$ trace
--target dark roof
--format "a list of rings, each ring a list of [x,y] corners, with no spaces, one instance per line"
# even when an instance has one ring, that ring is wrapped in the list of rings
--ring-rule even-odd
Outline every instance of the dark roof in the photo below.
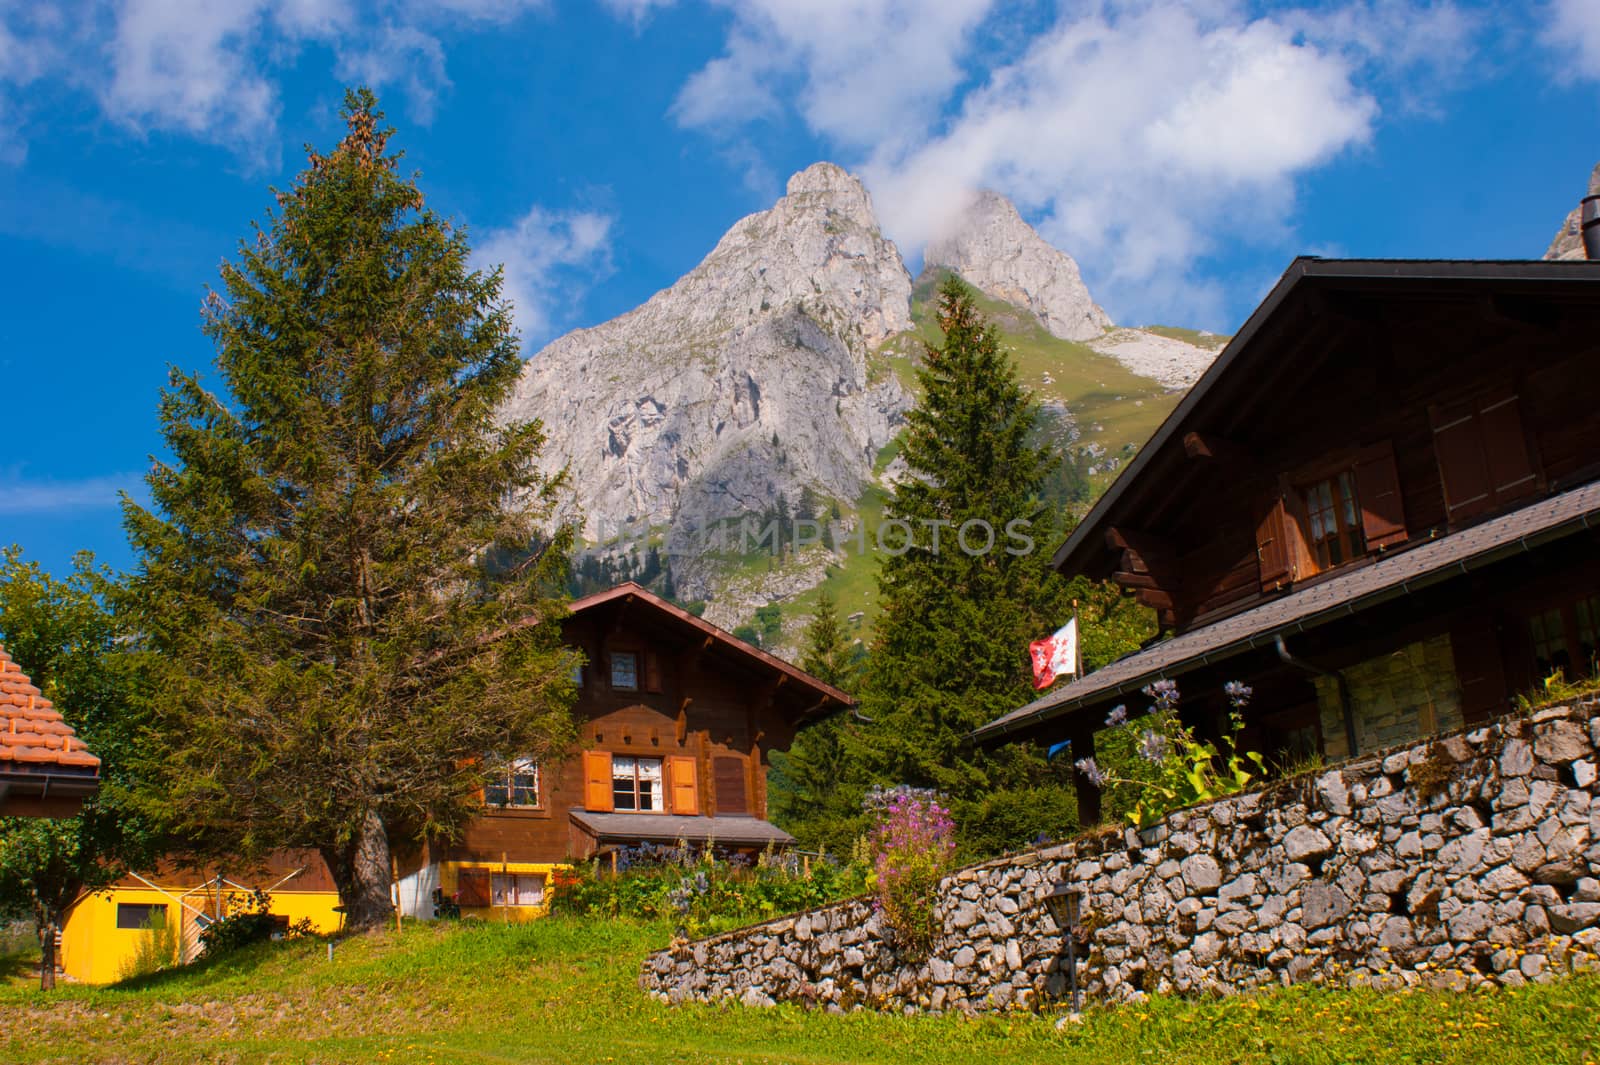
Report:
[[[1587,529],[1600,529],[1600,481],[1539,501],[1499,517],[1299,589],[1245,611],[1141,650],[979,728],[972,735],[975,740],[994,742],[1006,734],[1056,718],[1080,707],[1098,704],[1139,689],[1151,681],[1220,661],[1272,642],[1277,636],[1312,629],[1413,591],[1436,584],[1551,541]]]
[[[766,821],[751,816],[677,816],[649,813],[598,813],[572,809],[569,815],[572,821],[601,843],[655,842],[668,843],[680,841],[740,846],[772,844],[786,846],[795,843],[794,837]]]
[[[614,602],[629,601],[641,604],[672,622],[710,639],[725,650],[743,659],[752,667],[796,683],[811,694],[818,705],[812,712],[855,705],[855,700],[843,691],[825,683],[801,669],[742,640],[632,582],[625,582],[615,587],[574,600],[568,607],[574,615]]]
[[[1220,379],[1230,376],[1230,368],[1252,356],[1257,336],[1285,303],[1312,288],[1361,289],[1370,297],[1393,297],[1404,292],[1471,288],[1520,289],[1539,283],[1600,282],[1600,261],[1488,260],[1339,260],[1299,256],[1290,265],[1275,286],[1197,382],[1086,515],[1053,557],[1052,565],[1070,576],[1086,571],[1091,554],[1103,550],[1105,526],[1133,486],[1168,444],[1191,427],[1191,417],[1208,402]]]

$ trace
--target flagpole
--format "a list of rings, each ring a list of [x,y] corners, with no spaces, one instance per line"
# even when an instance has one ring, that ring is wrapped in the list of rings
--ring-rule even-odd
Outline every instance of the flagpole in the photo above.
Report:
[[[1083,638],[1083,632],[1078,617],[1078,599],[1072,599],[1075,638],[1074,645],[1075,656],[1074,669],[1074,678],[1078,679],[1083,676],[1082,657],[1081,650]]]

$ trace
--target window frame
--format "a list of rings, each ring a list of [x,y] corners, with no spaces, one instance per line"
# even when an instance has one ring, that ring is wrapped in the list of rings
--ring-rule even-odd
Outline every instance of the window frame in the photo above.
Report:
[[[1294,486],[1297,506],[1296,519],[1305,521],[1300,530],[1306,559],[1313,573],[1328,572],[1364,557],[1369,553],[1365,529],[1362,520],[1362,504],[1354,461],[1314,479],[1297,479]],[[1325,517],[1321,506],[1313,506],[1313,496],[1320,489],[1326,489],[1328,500]],[[1320,517],[1322,525],[1332,519],[1332,535],[1318,537],[1315,532]],[[1336,547],[1345,557],[1334,559],[1332,549]]]
[[[1600,674],[1600,591],[1590,591],[1545,602],[1525,612],[1523,619],[1535,684],[1559,672],[1567,682]],[[1547,664],[1541,667],[1541,650],[1549,653]],[[1584,659],[1585,635],[1588,639],[1590,655]],[[1557,655],[1563,655],[1567,660],[1565,665],[1557,665]],[[1587,614],[1586,620],[1579,611]]]
[[[548,877],[542,873],[490,870],[489,901],[490,908],[520,909],[540,908],[546,905],[548,900]],[[523,890],[520,885],[524,881],[537,881],[537,898],[532,901],[521,901]],[[518,901],[505,901],[505,890],[508,885]]]
[[[117,929],[131,931],[149,931],[165,929],[167,923],[169,907],[167,903],[120,902],[116,902],[115,923]],[[125,923],[124,912],[143,911],[146,923],[140,924]],[[154,919],[158,915],[160,919],[158,924]]]
[[[608,676],[611,689],[616,691],[641,692],[641,676],[642,654],[634,650],[613,650],[608,654]],[[618,665],[621,658],[627,658],[632,664],[632,684],[618,683]]]
[[[659,756],[612,753],[610,757],[611,765],[611,778],[612,812],[623,813],[666,814],[668,810],[666,758]],[[650,795],[654,805],[648,809],[642,808],[641,801],[645,793],[639,771],[640,763],[653,762],[657,768],[654,792]],[[619,792],[618,782],[632,780],[632,792]],[[619,763],[631,763],[631,776],[619,773]],[[633,806],[622,806],[618,798],[624,794],[630,795]]]
[[[543,809],[542,793],[543,777],[541,764],[536,759],[524,757],[510,760],[502,773],[497,774],[494,780],[486,784],[483,790],[484,804],[495,809],[534,810]],[[531,790],[533,801],[529,803],[512,801],[519,792],[527,792]],[[533,780],[532,788],[516,785],[517,778],[531,776]],[[505,791],[506,801],[497,801],[491,796],[498,790]],[[531,773],[518,771],[532,769]]]

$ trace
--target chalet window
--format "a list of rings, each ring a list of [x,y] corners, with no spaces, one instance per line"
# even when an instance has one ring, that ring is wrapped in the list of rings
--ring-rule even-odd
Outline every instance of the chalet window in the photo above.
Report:
[[[1536,677],[1542,679],[1558,673],[1569,680],[1600,673],[1600,595],[1585,597],[1532,615],[1529,619],[1529,632],[1533,648]]]
[[[493,873],[491,877],[491,905],[498,907],[533,907],[542,905],[544,901],[545,879],[544,875],[520,873]]]
[[[538,763],[531,759],[517,759],[510,763],[503,774],[498,775],[485,787],[484,796],[487,805],[506,807],[538,807],[540,803],[540,771]]]
[[[1307,536],[1308,547],[1319,570],[1329,569],[1364,554],[1366,548],[1353,470],[1345,470],[1332,477],[1314,483],[1303,490],[1302,496],[1308,521]]]
[[[579,662],[575,662],[571,668],[570,677],[572,683],[577,687],[581,689],[584,681],[584,670],[583,663]]]
[[[1280,479],[1280,487],[1257,522],[1256,537],[1260,584],[1264,591],[1274,591],[1288,584],[1406,541],[1407,535],[1403,501],[1391,442],[1383,441],[1287,474]]]
[[[656,758],[613,755],[611,759],[612,791],[612,807],[617,811],[665,812],[663,787],[663,758]]]
[[[116,924],[117,929],[139,930],[163,928],[166,924],[167,904],[117,903]]]
[[[613,652],[610,656],[610,669],[611,685],[614,689],[631,691],[638,690],[638,656],[632,652]]]

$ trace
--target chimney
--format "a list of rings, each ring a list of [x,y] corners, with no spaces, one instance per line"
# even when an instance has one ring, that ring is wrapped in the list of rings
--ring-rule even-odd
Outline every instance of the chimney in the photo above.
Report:
[[[1591,260],[1600,260],[1600,194],[1587,196],[1581,201],[1580,212],[1580,228],[1586,257]]]

